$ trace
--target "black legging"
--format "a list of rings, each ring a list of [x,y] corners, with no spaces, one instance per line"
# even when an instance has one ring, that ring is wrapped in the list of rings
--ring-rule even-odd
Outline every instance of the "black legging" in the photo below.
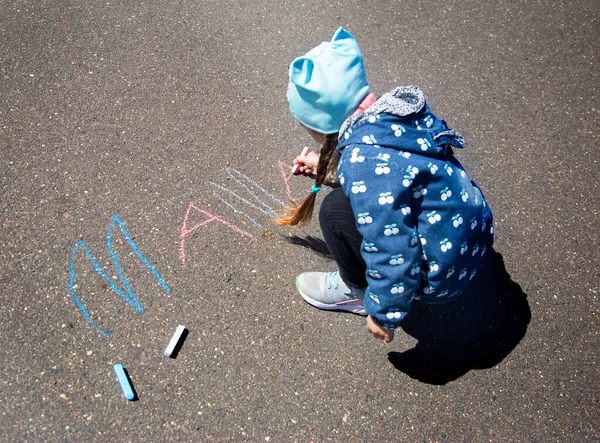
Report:
[[[368,287],[365,275],[366,265],[361,255],[361,245],[363,238],[357,229],[354,215],[348,198],[344,194],[340,186],[329,193],[322,202],[319,214],[319,220],[324,239],[330,251],[338,266],[342,278],[346,283],[358,288]]]

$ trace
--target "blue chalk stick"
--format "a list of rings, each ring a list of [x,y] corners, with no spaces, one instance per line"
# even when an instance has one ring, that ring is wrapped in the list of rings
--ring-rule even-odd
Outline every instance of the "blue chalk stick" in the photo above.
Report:
[[[122,364],[114,364],[114,370],[116,374],[124,394],[127,400],[133,400],[135,397],[132,387],[123,367]]]

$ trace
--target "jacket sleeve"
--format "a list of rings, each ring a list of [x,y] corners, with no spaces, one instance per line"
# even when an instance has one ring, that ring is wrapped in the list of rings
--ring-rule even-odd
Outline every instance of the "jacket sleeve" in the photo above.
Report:
[[[401,178],[391,177],[391,172],[378,170],[378,159],[365,157],[361,162],[351,162],[350,158],[342,159],[343,165],[340,181],[351,203],[357,227],[363,238],[361,254],[367,266],[366,275],[368,286],[365,292],[364,306],[367,313],[376,319],[378,323],[387,328],[395,329],[410,309],[412,301],[421,285],[421,240],[418,235],[410,204],[413,193],[409,184]],[[353,150],[360,157],[360,151]]]

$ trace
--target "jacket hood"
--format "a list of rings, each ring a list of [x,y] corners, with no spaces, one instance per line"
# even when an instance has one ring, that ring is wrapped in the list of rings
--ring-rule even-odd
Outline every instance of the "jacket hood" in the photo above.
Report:
[[[342,125],[339,135],[339,144],[337,149],[341,151],[347,146],[353,144],[364,144],[395,149],[399,151],[409,152],[427,156],[434,156],[445,151],[448,145],[457,148],[465,148],[464,137],[457,131],[448,127],[445,121],[436,117],[431,111],[426,103],[423,92],[416,86],[397,87],[391,92],[385,94],[364,112],[350,116]]]

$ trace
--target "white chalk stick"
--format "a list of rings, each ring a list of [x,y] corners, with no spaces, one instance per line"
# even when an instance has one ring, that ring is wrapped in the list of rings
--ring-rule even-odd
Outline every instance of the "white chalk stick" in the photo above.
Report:
[[[170,358],[181,337],[185,330],[185,327],[182,325],[178,325],[178,326],[167,347],[164,353],[165,356]]]

